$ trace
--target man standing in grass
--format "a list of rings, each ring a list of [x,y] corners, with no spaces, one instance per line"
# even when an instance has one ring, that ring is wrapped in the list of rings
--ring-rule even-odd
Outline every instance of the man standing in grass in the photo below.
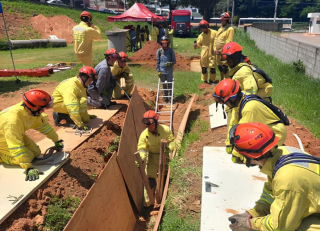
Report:
[[[173,36],[174,30],[173,30],[171,25],[169,25],[168,28],[168,35],[170,43],[169,42],[169,47],[172,48],[173,48]]]
[[[199,48],[201,48],[201,55],[200,64],[202,71],[201,79],[204,83],[208,83],[212,85],[216,83],[217,83],[215,79],[216,77],[213,48],[217,32],[215,30],[211,30],[209,27],[209,23],[205,20],[201,20],[199,24],[201,31],[202,32],[194,43],[194,45],[193,43],[194,49]],[[207,82],[208,78],[208,74],[207,72],[208,67],[210,70],[210,78],[209,82]]]
[[[100,39],[101,37],[101,32],[99,28],[92,24],[92,16],[89,12],[85,11],[83,11],[80,16],[81,21],[77,26],[73,27],[74,47],[74,51],[78,58],[80,62],[82,62],[84,66],[88,66],[92,67],[93,58],[92,57],[92,44],[94,39]]]
[[[214,41],[215,64],[215,66],[219,68],[221,79],[222,81],[227,74],[228,72],[228,67],[226,63],[221,61],[221,55],[222,49],[225,44],[233,41],[234,34],[234,30],[230,24],[229,19],[230,21],[230,17],[229,13],[225,12],[226,13],[221,14],[220,18],[221,22],[221,26],[218,31]]]

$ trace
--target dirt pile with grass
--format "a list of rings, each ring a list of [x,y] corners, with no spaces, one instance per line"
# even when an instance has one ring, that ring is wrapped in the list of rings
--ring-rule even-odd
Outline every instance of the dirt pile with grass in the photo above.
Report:
[[[27,29],[30,27],[30,20],[27,18],[23,18],[21,15],[17,14],[5,14],[6,27],[7,27],[9,38],[19,38],[21,39],[29,37],[32,32],[32,31]],[[1,16],[0,25],[0,40],[7,40],[4,22],[3,21]]]
[[[156,64],[157,50],[162,47],[156,42],[154,41],[149,41],[145,43],[145,44],[141,49],[134,53],[134,54],[131,58],[130,56],[131,61],[137,63],[149,63],[149,66],[154,67],[156,67]],[[177,70],[186,70],[184,71],[190,70],[190,59],[183,56],[175,52],[176,62],[175,66],[174,64],[174,69]]]
[[[74,42],[73,35],[73,27],[77,25],[72,19],[67,16],[63,15],[58,15],[51,17],[45,17],[45,16],[41,14],[39,15],[31,18],[30,20],[33,27],[36,31],[41,34],[42,38],[49,38],[49,35],[56,35],[58,38],[65,39],[67,42],[69,44]]]

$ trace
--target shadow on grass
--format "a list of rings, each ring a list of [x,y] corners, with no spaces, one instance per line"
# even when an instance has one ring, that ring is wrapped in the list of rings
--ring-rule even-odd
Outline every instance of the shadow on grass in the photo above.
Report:
[[[191,127],[194,122],[195,121],[196,121],[200,114],[200,109],[197,109],[193,111],[190,111],[187,123],[185,130],[185,134],[188,133],[192,132],[191,131]]]
[[[16,80],[11,80],[7,81],[1,81],[0,88],[0,94],[3,94],[9,92],[13,92],[19,90],[19,89],[27,86],[36,84],[40,84],[41,82],[23,81],[19,82],[21,83],[16,83]]]
[[[174,97],[174,102],[183,103],[184,104],[186,102],[187,98],[185,95],[181,95]]]

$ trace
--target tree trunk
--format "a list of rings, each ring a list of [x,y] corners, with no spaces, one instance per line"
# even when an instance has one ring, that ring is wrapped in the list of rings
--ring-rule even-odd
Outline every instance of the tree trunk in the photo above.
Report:
[[[210,18],[212,17],[213,13],[213,7],[209,7],[205,9],[204,8],[203,16],[204,20],[205,20],[210,23]]]

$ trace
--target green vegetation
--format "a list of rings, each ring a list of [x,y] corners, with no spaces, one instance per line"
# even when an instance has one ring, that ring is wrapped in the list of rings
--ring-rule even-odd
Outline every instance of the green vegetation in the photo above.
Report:
[[[48,213],[45,217],[45,228],[47,228],[51,231],[59,231],[63,230],[65,226],[71,218],[73,214],[80,203],[82,199],[75,197],[60,198],[56,196],[54,196],[48,206]]]
[[[320,99],[319,95],[320,89],[320,80],[309,76],[297,71],[297,68],[303,72],[304,65],[298,62],[296,65],[292,64],[284,64],[278,59],[270,55],[266,55],[265,52],[259,50],[255,45],[254,41],[250,40],[248,34],[246,34],[240,30],[236,30],[235,41],[240,43],[243,48],[243,53],[249,57],[253,63],[257,65],[268,73],[268,74],[273,80],[273,91],[272,96],[274,103],[284,109],[285,113],[294,118],[301,124],[307,127],[316,137],[320,138]]]
[[[180,217],[185,214],[183,209],[187,200],[189,193],[188,189],[190,185],[190,177],[195,176],[198,178],[201,178],[202,167],[195,168],[191,167],[184,167],[184,164],[188,161],[184,158],[184,154],[187,149],[189,145],[198,140],[200,134],[208,130],[208,123],[199,119],[195,121],[192,121],[186,128],[186,133],[181,144],[181,148],[179,151],[179,155],[177,158],[170,160],[171,174],[170,187],[168,195],[165,206],[165,214],[161,225],[160,230],[171,231],[185,231],[183,230],[193,231],[200,230],[200,213],[193,217],[189,215],[184,218]]]

